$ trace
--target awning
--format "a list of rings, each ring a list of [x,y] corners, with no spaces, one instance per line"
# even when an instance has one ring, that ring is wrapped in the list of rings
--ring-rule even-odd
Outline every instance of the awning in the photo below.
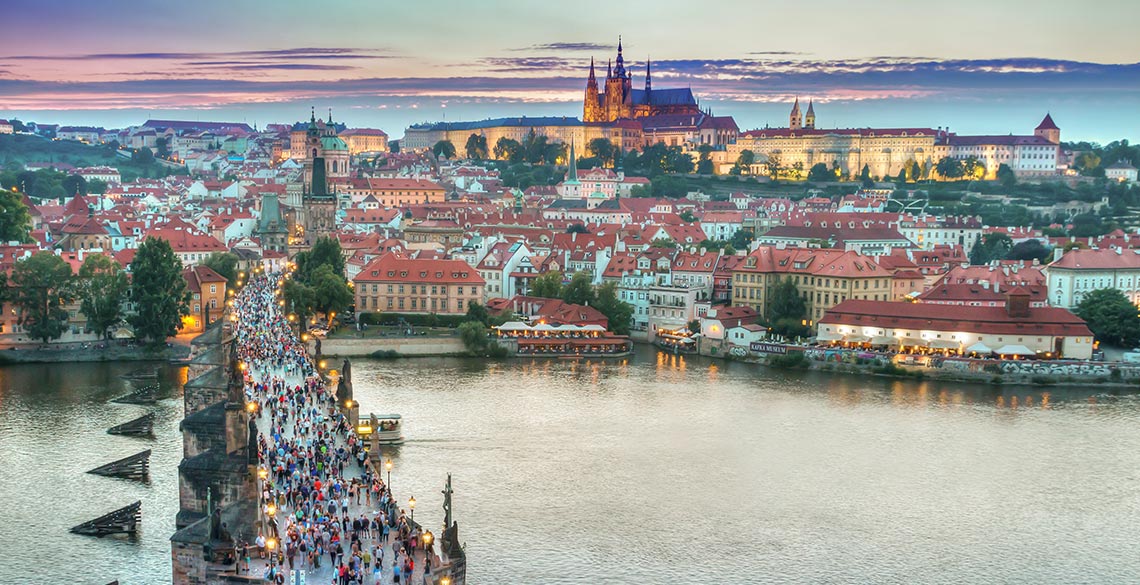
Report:
[[[1027,356],[1035,356],[1037,353],[1023,345],[1005,345],[993,352],[1002,355]]]
[[[863,335],[853,334],[849,334],[844,337],[844,341],[851,343],[864,343],[870,341],[870,337]]]
[[[843,339],[842,336],[836,333],[828,332],[820,332],[815,339],[819,342],[824,342],[839,341]]]
[[[978,342],[970,346],[964,350],[968,353],[972,353],[987,354],[992,353],[992,350],[993,349],[981,342]]]
[[[899,344],[899,340],[893,337],[885,336],[876,336],[871,339],[870,344],[874,346],[891,346]]]
[[[927,346],[931,348],[940,349],[956,349],[960,347],[960,343],[952,340],[946,340],[937,339],[933,340],[930,340]]]
[[[922,346],[926,344],[920,339],[908,337],[904,337],[899,339],[899,344],[903,346]]]

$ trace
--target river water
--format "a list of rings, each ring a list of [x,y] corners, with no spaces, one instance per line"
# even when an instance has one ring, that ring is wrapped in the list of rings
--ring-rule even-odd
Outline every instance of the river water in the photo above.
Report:
[[[416,519],[430,529],[441,525],[445,473],[453,473],[454,513],[469,555],[469,579],[472,584],[909,583],[1140,583],[1140,398],[1079,388],[1002,388],[770,371],[755,366],[668,356],[643,348],[628,362],[512,361],[491,364],[452,358],[353,362],[353,376],[361,412],[402,413],[408,442],[393,452],[393,488],[402,500],[416,496]],[[179,370],[169,369],[164,382],[172,398],[152,408],[105,403],[126,388],[118,375],[138,366],[135,365],[20,366],[0,369],[0,583],[54,583],[66,575],[83,575],[76,582],[162,583],[170,580],[168,539],[177,505]],[[66,528],[137,499],[144,500],[143,532],[137,541],[72,536]],[[155,448],[150,486],[84,474],[87,469],[148,447]],[[156,441],[107,436],[104,429],[148,409],[159,411]]]

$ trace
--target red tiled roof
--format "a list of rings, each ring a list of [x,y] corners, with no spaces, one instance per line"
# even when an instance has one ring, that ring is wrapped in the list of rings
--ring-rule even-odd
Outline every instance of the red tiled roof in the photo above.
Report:
[[[484,285],[485,281],[478,273],[476,269],[461,260],[449,259],[416,259],[404,258],[390,252],[374,260],[363,268],[353,280],[354,282],[447,284],[462,283]]]
[[[1049,265],[1049,269],[1098,270],[1129,269],[1140,269],[1140,250],[1100,249],[1084,249],[1074,248],[1065,254],[1058,260]]]
[[[988,334],[1023,334],[1027,336],[1049,335],[1054,336],[1093,336],[1084,321],[1066,309],[1054,307],[1030,307],[1027,317],[1011,317],[1005,307],[985,307],[923,303],[857,300],[846,300],[826,311],[819,323],[861,326],[886,327],[898,329],[957,331]]]

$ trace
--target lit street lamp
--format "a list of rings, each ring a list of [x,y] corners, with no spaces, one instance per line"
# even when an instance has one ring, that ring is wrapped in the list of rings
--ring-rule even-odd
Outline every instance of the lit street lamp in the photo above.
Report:
[[[387,459],[385,463],[385,467],[387,472],[387,486],[390,492],[391,490],[391,472],[393,465],[391,459]]]
[[[411,496],[409,500],[409,506],[411,513],[411,520],[414,524],[414,510],[416,501],[414,497],[415,496]]]

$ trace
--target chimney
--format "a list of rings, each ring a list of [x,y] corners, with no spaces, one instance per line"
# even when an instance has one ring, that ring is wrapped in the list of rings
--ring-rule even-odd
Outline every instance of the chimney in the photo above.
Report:
[[[1053,254],[1053,261],[1055,262],[1061,259],[1064,253],[1063,247],[1059,246],[1054,249]]]
[[[1030,296],[1028,292],[1023,289],[1014,288],[1007,296],[1007,302],[1006,306],[1008,316],[1015,318],[1028,318],[1030,311]]]

